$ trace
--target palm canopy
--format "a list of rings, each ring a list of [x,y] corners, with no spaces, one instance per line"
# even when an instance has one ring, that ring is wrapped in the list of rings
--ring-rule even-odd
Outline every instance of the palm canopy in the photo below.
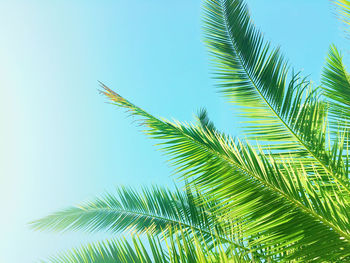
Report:
[[[140,192],[129,189],[121,188],[116,196],[108,195],[90,202],[58,212],[32,223],[34,229],[49,229],[59,231],[73,230],[123,232],[134,232],[133,247],[126,240],[95,244],[52,259],[52,262],[82,262],[236,262],[348,262],[350,258],[350,194],[348,141],[350,110],[350,79],[339,51],[332,45],[322,76],[322,86],[318,87],[291,68],[278,50],[271,45],[255,27],[250,17],[246,4],[241,0],[206,0],[204,4],[204,28],[207,45],[212,55],[218,87],[246,120],[246,127],[243,132],[244,141],[218,131],[204,109],[199,112],[197,124],[184,124],[155,117],[102,84],[102,93],[108,97],[114,105],[125,109],[139,121],[148,136],[159,141],[158,147],[167,154],[178,175],[187,182],[185,191],[171,191],[160,188],[146,189]],[[148,248],[135,235],[147,233],[148,239]],[[345,15],[350,5],[348,1],[338,1]]]

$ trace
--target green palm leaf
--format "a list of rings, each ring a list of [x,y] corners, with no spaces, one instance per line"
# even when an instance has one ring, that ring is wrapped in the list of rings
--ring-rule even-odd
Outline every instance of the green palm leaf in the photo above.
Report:
[[[198,113],[197,118],[199,123],[202,127],[203,129],[207,129],[211,131],[216,131],[216,128],[213,122],[209,119],[207,111],[205,108],[202,108]]]
[[[350,37],[350,1],[348,0],[332,0],[332,2],[336,5],[338,13],[340,20],[344,23],[345,29],[345,30]]]
[[[241,240],[239,234],[233,231],[229,221],[220,221],[218,214],[211,214],[212,207],[219,208],[218,202],[205,200],[199,195],[192,192],[189,188],[184,192],[177,190],[173,192],[163,188],[153,187],[149,189],[145,188],[140,192],[134,190],[129,188],[117,188],[117,195],[108,194],[102,197],[92,201],[54,213],[39,220],[30,223],[31,227],[36,230],[51,230],[61,232],[83,230],[88,232],[105,231],[113,233],[126,232],[135,232],[139,234],[145,233],[155,235],[176,234],[175,230],[180,228],[187,231],[187,235],[195,235],[206,240],[211,240],[214,238],[224,243],[228,243],[242,253],[246,253],[250,251]]]
[[[140,192],[134,190],[129,188],[117,188],[117,195],[107,194],[101,198],[73,207],[57,212],[31,223],[31,227],[37,230],[71,231],[80,230],[84,230],[88,232],[103,231],[108,231],[114,233],[125,231],[141,233],[164,234],[164,231],[180,227],[183,229],[193,230],[207,238],[212,238],[212,235],[227,242],[233,241],[224,238],[224,230],[219,224],[214,216],[209,213],[210,208],[216,204],[212,202],[201,202],[201,204],[194,202],[200,196],[194,195],[190,189],[184,193],[177,190],[173,192],[163,188],[153,187],[149,189],[145,188]],[[211,229],[216,229],[215,234]]]
[[[116,240],[101,242],[94,244],[90,244],[73,250],[50,258],[40,262],[55,263],[108,263],[123,262],[127,263],[132,262],[142,262],[146,263],[154,262],[140,241],[136,237],[132,238],[133,244],[131,244],[127,241],[125,239],[121,240]],[[157,258],[157,262],[166,262],[167,257],[159,246],[156,246],[159,244],[154,244],[155,253],[154,253]]]
[[[119,263],[181,263],[199,262],[201,263],[224,262],[230,263],[251,262],[249,257],[235,254],[218,242],[215,251],[209,250],[199,242],[195,236],[190,239],[184,238],[186,232],[182,230],[179,235],[176,235],[164,241],[147,234],[147,242],[136,236],[132,236],[131,243],[124,238],[120,240],[115,239],[110,241],[99,242],[95,244],[90,244],[50,258],[40,262],[45,263]]]
[[[147,135],[159,141],[158,147],[169,156],[169,162],[175,167],[175,171],[186,183],[186,191],[172,191],[157,187],[136,191],[129,188],[119,188],[116,195],[108,194],[89,202],[54,213],[31,224],[34,229],[59,231],[82,230],[90,232],[107,231],[114,234],[122,232],[132,233],[131,242],[123,239],[91,244],[51,258],[48,262],[248,262],[350,262],[350,198],[349,159],[350,77],[345,68],[340,52],[332,45],[322,77],[322,87],[316,87],[299,73],[295,74],[281,54],[279,48],[272,48],[252,22],[248,9],[243,0],[205,0],[204,15],[206,42],[212,55],[220,90],[240,112],[246,124],[244,131],[247,141],[235,139],[219,131],[210,120],[205,109],[199,111],[195,125],[172,122],[155,117],[130,102],[101,83],[103,93],[117,106],[123,108],[138,120]],[[350,24],[350,0],[334,0],[345,23]],[[147,240],[136,236],[142,234]]]
[[[317,89],[312,86],[310,82],[300,78],[298,74],[289,74],[289,65],[283,58],[279,49],[272,49],[270,43],[264,40],[262,35],[255,27],[251,19],[247,8],[242,0],[206,0],[205,5],[205,24],[206,42],[213,56],[213,60],[216,70],[216,76],[220,81],[219,87],[226,97],[240,109],[244,118],[249,120],[246,126],[245,135],[250,139],[254,140],[258,139],[263,148],[280,154],[284,152],[288,155],[293,154],[293,158],[305,163],[305,167],[313,166],[309,173],[313,173],[313,169],[318,169],[318,173],[326,173],[341,186],[348,195],[350,192],[349,181],[344,179],[345,168],[326,140],[327,130],[326,105],[320,101]]]
[[[201,194],[205,194],[213,199],[226,204],[215,211],[236,222],[241,229],[246,241],[264,248],[270,247],[270,254],[281,255],[281,251],[287,253],[289,258],[296,258],[303,257],[303,260],[338,259],[350,256],[350,240],[348,216],[344,201],[340,199],[340,203],[325,194],[323,200],[319,199],[318,194],[314,187],[307,179],[307,174],[299,174],[299,167],[295,168],[287,163],[282,165],[274,161],[273,156],[265,156],[262,152],[258,153],[253,148],[238,142],[225,135],[196,126],[185,126],[178,123],[174,124],[167,121],[158,119],[128,101],[105,86],[104,94],[110,98],[116,105],[127,109],[130,114],[141,117],[140,122],[148,128],[144,132],[154,138],[162,140],[162,149],[172,156],[171,162],[177,166],[177,171],[202,190]],[[320,243],[324,236],[328,236],[328,241]]]
[[[349,149],[350,129],[350,76],[345,67],[341,53],[337,49],[334,45],[331,45],[325,67],[322,74],[322,80],[324,95],[329,105],[329,114],[331,131],[334,138],[334,155],[339,157],[333,158],[341,161],[341,165],[338,165],[339,169],[344,169],[338,173],[343,176],[345,181],[349,181],[349,157],[348,153]]]
[[[323,71],[322,76],[322,82],[323,86],[324,94],[327,98],[330,105],[330,116],[332,121],[333,129],[337,131],[338,130],[348,130],[350,127],[350,75],[346,70],[345,66],[343,62],[343,58],[341,54],[334,45],[330,48],[327,60],[326,66]]]

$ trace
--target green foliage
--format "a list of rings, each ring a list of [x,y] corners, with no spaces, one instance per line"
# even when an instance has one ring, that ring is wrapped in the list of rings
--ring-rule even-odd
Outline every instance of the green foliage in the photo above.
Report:
[[[231,250],[227,250],[222,246],[217,245],[215,250],[209,249],[199,242],[196,237],[188,238],[185,231],[179,230],[177,234],[168,239],[164,247],[160,240],[147,234],[147,241],[143,241],[138,237],[132,235],[131,242],[125,239],[106,241],[87,245],[59,255],[42,262],[59,263],[64,263],[68,262],[75,263],[90,263],[94,262],[105,263],[155,263],[178,263],[182,262],[201,263],[212,263],[216,262],[231,263],[239,263],[250,262],[249,258],[239,255],[235,255]],[[145,242],[149,246],[144,246]]]
[[[336,6],[337,8],[337,13],[341,21],[343,22],[345,31],[347,34],[347,36],[350,36],[350,1],[348,0],[332,0]]]
[[[343,58],[341,54],[334,45],[331,46],[327,60],[326,66],[323,71],[322,78],[324,93],[328,100],[330,107],[330,112],[331,122],[332,126],[335,131],[349,130],[350,106],[350,76],[348,72],[347,72],[343,63]]]
[[[210,213],[213,207],[218,208],[218,203],[214,201],[202,200],[202,197],[188,189],[184,192],[178,190],[172,191],[162,188],[154,187],[150,189],[145,188],[141,191],[136,191],[129,188],[117,188],[117,195],[107,194],[100,198],[55,213],[39,220],[31,223],[32,228],[38,230],[50,230],[58,232],[83,230],[87,232],[106,231],[115,234],[121,232],[128,232],[140,234],[146,233],[154,235],[168,236],[180,227],[182,229],[187,232],[187,236],[191,233],[206,240],[212,240],[213,236],[222,242],[227,243],[233,246],[244,248],[244,246],[238,244],[231,232],[228,223],[220,222],[217,214],[214,215]]]
[[[157,187],[137,191],[127,188],[119,188],[116,195],[109,194],[78,206],[63,210],[31,223],[35,230],[71,231],[82,230],[90,232],[105,231],[112,233],[129,233],[132,237],[132,244],[125,239],[92,244],[52,258],[47,262],[350,262],[350,195],[349,160],[350,77],[345,68],[340,52],[332,45],[322,76],[322,86],[318,87],[291,68],[279,50],[263,39],[263,35],[255,28],[245,3],[241,0],[206,0],[204,4],[204,29],[207,45],[211,53],[219,89],[235,107],[246,122],[245,128],[242,132],[245,141],[220,132],[209,118],[205,109],[200,110],[195,124],[173,122],[153,116],[102,84],[102,93],[115,105],[124,109],[144,127],[144,133],[159,142],[158,147],[167,155],[179,178],[186,180],[186,189],[172,191]],[[345,20],[349,17],[350,2],[346,0],[336,1]],[[137,237],[146,236],[147,240]]]

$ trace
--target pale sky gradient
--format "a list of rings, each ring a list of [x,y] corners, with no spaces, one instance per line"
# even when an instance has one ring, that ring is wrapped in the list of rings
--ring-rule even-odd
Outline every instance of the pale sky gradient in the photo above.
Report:
[[[210,116],[220,129],[238,134],[233,110],[216,92],[211,79],[207,53],[202,42],[200,0],[163,1],[159,0],[112,1],[64,0],[41,1],[37,0],[6,0],[0,2],[0,122],[0,176],[2,211],[0,218],[0,263],[32,262],[79,244],[104,237],[104,235],[36,233],[28,228],[27,223],[44,215],[91,198],[119,185],[129,185],[133,186],[155,184],[171,186],[174,179],[169,177],[171,170],[166,163],[166,158],[152,146],[155,142],[145,138],[123,112],[105,103],[105,99],[97,93],[99,79],[136,104],[156,115],[187,121],[193,121],[193,114],[201,107],[207,107]],[[279,45],[296,69],[301,69],[318,84],[321,70],[329,45],[334,42],[343,50],[350,42],[345,40],[328,0],[247,0],[257,24],[273,43]]]

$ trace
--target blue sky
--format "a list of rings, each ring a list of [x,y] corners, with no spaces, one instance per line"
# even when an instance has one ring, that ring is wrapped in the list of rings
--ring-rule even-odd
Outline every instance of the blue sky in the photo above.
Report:
[[[201,107],[207,107],[210,116],[220,129],[239,135],[234,111],[215,90],[211,79],[207,52],[202,42],[201,23],[201,3],[197,0],[162,1],[158,0],[53,1],[27,1],[9,0],[0,2],[0,82],[1,86],[0,107],[0,118],[2,125],[0,132],[0,177],[2,209],[0,220],[0,263],[32,262],[79,244],[106,237],[102,235],[37,233],[30,230],[26,223],[49,213],[94,197],[119,185],[172,185],[174,178],[170,178],[171,171],[164,156],[153,147],[154,142],[147,139],[123,112],[106,103],[104,98],[97,92],[99,79],[136,104],[156,115],[187,121],[193,120],[193,114]],[[329,45],[335,42],[342,50],[350,43],[343,38],[340,24],[332,13],[332,6],[328,0],[247,0],[256,23],[274,44],[282,46],[283,52],[293,65],[318,83],[321,70]]]

